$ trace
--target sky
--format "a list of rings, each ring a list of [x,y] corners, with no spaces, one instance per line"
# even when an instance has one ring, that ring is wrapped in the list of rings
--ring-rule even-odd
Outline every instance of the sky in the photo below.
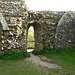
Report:
[[[34,30],[33,26],[29,26],[31,27],[28,29],[33,31]]]
[[[57,11],[75,11],[75,0],[25,0],[25,4],[26,3],[29,10],[34,10],[39,11],[44,10]]]

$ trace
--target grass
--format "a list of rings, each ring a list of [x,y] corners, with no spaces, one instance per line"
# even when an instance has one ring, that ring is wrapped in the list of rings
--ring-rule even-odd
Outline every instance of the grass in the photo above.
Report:
[[[50,69],[51,73],[52,71],[51,75],[75,75],[75,48],[66,48],[62,49],[53,49],[55,50],[51,49],[43,50],[37,53],[42,55],[45,56],[47,56],[49,58],[54,59],[54,63],[58,63],[57,64],[62,66],[61,69],[60,71],[59,69],[59,71],[55,69],[55,70]],[[35,53],[36,55],[36,52],[34,52]],[[55,74],[53,73],[56,72]]]
[[[3,53],[0,55],[0,59],[3,60],[12,60],[23,59],[30,56],[31,55],[27,52],[13,52],[9,53]]]
[[[54,59],[53,62],[61,66],[61,69],[50,69],[45,67],[41,67],[39,64],[38,66],[34,64],[31,62],[27,61],[23,59],[17,60],[2,60],[0,63],[0,75],[75,75],[75,71],[74,73],[75,69],[75,48],[66,48],[62,49],[53,49],[55,50],[51,49],[47,49],[46,51],[46,49],[40,50],[42,51],[37,53],[43,55],[41,56],[46,56],[51,59]]]
[[[35,47],[35,42],[28,42],[27,45],[27,49],[34,49]]]
[[[28,39],[27,40],[29,41],[32,40],[30,41],[34,40],[34,31],[32,30],[28,30]]]
[[[14,52],[10,53],[3,53],[0,57],[0,75],[46,75],[47,68],[45,71],[45,68],[38,66],[37,66],[31,62],[25,60],[26,57],[30,56],[29,53],[25,52]]]
[[[26,40],[30,41],[34,41],[34,31],[32,30],[28,30],[28,39]],[[35,42],[27,42],[27,48],[31,48],[29,49],[33,48],[34,50],[35,46]]]
[[[30,62],[24,61],[26,60],[17,60],[13,61],[15,60],[7,61],[9,60],[0,62],[0,75],[46,75],[41,71],[39,70],[42,70],[38,67],[34,67],[36,66]]]

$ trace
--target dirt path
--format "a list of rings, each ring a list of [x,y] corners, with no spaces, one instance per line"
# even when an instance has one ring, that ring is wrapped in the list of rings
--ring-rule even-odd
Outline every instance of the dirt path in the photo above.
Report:
[[[30,52],[30,57],[29,57],[24,60],[29,61],[30,61],[34,64],[44,66],[42,67],[53,68],[59,68],[59,65],[53,63],[49,63],[45,61],[45,62],[41,60],[39,56],[36,56],[31,53]],[[44,59],[51,60],[47,58],[48,57],[43,57],[43,59]]]

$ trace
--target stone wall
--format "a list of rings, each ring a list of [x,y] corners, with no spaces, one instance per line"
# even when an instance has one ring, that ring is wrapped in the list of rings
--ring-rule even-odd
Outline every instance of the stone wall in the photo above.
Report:
[[[0,41],[1,39],[0,44],[1,44],[0,49],[1,53],[6,52],[18,51],[22,51],[26,50],[26,37],[25,39],[26,35],[26,22],[28,14],[25,3],[23,2],[25,1],[17,0],[5,0],[3,1],[4,0],[0,1],[0,12],[2,15],[2,17],[0,17],[1,18],[4,20],[1,20],[1,23],[3,28],[1,33],[1,37]],[[5,22],[6,20],[6,24]]]
[[[2,28],[2,30],[6,30],[8,26],[7,25],[6,21],[1,12],[0,14],[0,21]]]
[[[71,47],[75,47],[75,12],[68,12],[64,14],[60,20],[58,26],[57,25],[56,38],[56,47],[59,48],[64,48],[69,47],[67,48]]]
[[[58,23],[58,22],[62,16],[65,12],[61,12],[51,11],[37,11],[33,12],[29,12],[28,21],[29,24],[28,27],[29,25],[34,27],[35,37],[35,50],[41,50],[43,48],[54,48],[55,46],[55,38],[56,30]]]
[[[0,53],[6,52],[19,51],[26,51],[27,49],[27,38],[28,30],[29,26],[33,26],[34,28],[35,44],[35,50],[40,50],[44,48],[44,49],[47,48],[56,48],[67,47],[71,46],[69,47],[74,47],[75,45],[74,46],[75,41],[74,36],[75,31],[73,30],[75,29],[74,26],[74,12],[65,12],[49,11],[34,11],[34,12],[27,10],[27,7],[24,1],[25,0],[0,0]],[[69,23],[69,25],[65,25],[67,24]],[[69,32],[69,36],[67,35]],[[71,37],[72,39],[68,38]],[[65,39],[63,40],[63,37]],[[70,14],[66,14],[68,13],[69,13]],[[66,42],[62,42],[64,41],[65,41]],[[62,20],[63,18],[63,22]],[[64,32],[65,30],[65,34]],[[62,33],[62,37],[61,35]],[[59,40],[60,39],[62,40]]]

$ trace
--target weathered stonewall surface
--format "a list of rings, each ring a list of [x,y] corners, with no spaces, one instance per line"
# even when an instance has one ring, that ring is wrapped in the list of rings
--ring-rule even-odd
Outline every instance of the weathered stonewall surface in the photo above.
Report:
[[[29,11],[28,22],[27,28],[28,27],[29,29],[29,26],[33,26],[34,28],[35,43],[35,49],[38,50],[42,49],[43,48],[54,48],[55,46],[55,38],[56,30],[58,23],[58,22],[64,13],[64,12],[49,11],[34,11],[36,12]]]
[[[0,53],[7,52],[18,51],[16,52],[22,51],[26,51],[27,49],[27,40],[28,30],[30,26],[33,26],[34,28],[35,45],[35,50],[40,50],[44,48],[53,48],[57,47],[55,48],[68,47],[74,47],[75,45],[74,46],[75,41],[74,36],[75,31],[74,30],[75,28],[74,23],[75,13],[73,12],[64,12],[48,11],[31,11],[27,10],[27,7],[24,1],[25,0],[0,0]]]
[[[56,30],[56,47],[59,48],[73,47],[75,47],[75,12],[68,12],[64,14],[60,20]]]
[[[0,36],[0,51],[1,53],[6,52],[17,51],[21,51],[26,50],[26,22],[28,14],[26,6],[24,2],[25,1],[17,0],[0,0],[0,25],[1,29]]]

